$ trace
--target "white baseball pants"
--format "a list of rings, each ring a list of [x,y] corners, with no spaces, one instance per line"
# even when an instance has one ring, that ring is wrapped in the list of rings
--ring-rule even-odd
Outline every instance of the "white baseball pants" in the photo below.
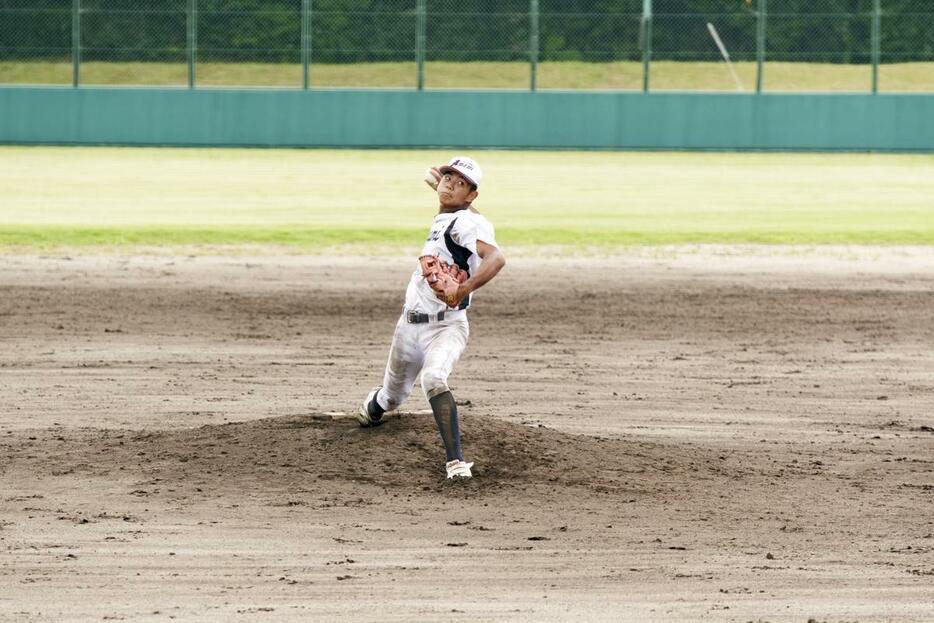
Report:
[[[422,388],[428,400],[449,390],[447,380],[468,342],[469,328],[466,313],[459,313],[455,317],[438,322],[420,323],[407,323],[404,313],[397,323],[394,333],[382,387],[376,397],[378,403],[386,412],[398,408],[409,396],[416,381],[420,379]]]

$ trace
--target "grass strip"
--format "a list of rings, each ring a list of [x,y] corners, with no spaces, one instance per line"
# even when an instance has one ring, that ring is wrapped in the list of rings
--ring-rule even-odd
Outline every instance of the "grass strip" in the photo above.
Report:
[[[263,228],[249,227],[175,227],[167,226],[99,227],[39,226],[0,226],[0,247],[27,247],[38,248],[103,246],[262,245],[277,245],[301,247],[312,251],[340,245],[409,246],[421,244],[425,235],[425,229],[379,229],[284,227]],[[596,229],[523,229],[505,228],[497,232],[498,242],[504,247],[564,246],[576,248],[641,245],[695,244],[849,244],[895,245],[934,245],[934,229],[892,229],[884,231],[873,231],[854,229],[828,229],[800,230],[776,228],[772,230],[742,229],[727,231],[693,231],[689,230],[639,231]]]

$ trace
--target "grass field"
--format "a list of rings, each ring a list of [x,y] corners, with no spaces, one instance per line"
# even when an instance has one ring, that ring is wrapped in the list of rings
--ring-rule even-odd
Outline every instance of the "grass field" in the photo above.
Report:
[[[868,91],[871,87],[871,66],[823,63],[766,62],[764,73],[764,89],[774,91]],[[545,89],[642,89],[642,63],[636,62],[589,63],[569,61],[540,63],[538,67],[538,87]],[[430,88],[529,88],[530,70],[528,63],[508,62],[472,62],[462,63],[428,62],[425,67],[425,85]],[[310,67],[311,84],[318,87],[415,87],[417,67],[413,61],[392,63],[316,64]],[[198,63],[196,67],[197,83],[204,86],[260,86],[299,87],[302,80],[301,66],[296,64],[228,63]],[[81,82],[86,85],[187,85],[187,65],[183,63],[136,63],[86,62],[81,65]],[[652,90],[735,90],[736,86],[723,62],[652,62],[651,85]],[[0,62],[0,83],[23,84],[70,84],[72,79],[71,62]],[[879,89],[885,91],[934,92],[934,62],[883,64],[879,70]],[[746,91],[755,89],[756,64],[752,62],[738,62],[733,65]]]
[[[346,244],[386,247],[420,244],[435,208],[435,199],[420,178],[426,166],[449,158],[448,151],[399,151],[0,147],[0,247],[7,249],[92,245],[205,245],[282,244],[308,252]],[[557,245],[606,247],[615,245],[701,243],[777,243],[934,244],[934,155],[708,153],[542,152],[474,151],[487,174],[477,206],[495,223],[502,245]]]

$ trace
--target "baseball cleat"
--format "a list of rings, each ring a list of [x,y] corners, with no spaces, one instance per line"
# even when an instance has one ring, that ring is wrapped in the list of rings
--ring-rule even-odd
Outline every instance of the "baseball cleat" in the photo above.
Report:
[[[372,427],[377,426],[383,423],[382,416],[376,417],[372,417],[369,412],[369,406],[371,401],[375,400],[376,395],[383,386],[378,386],[372,390],[371,390],[359,408],[356,415],[359,423],[361,427]]]
[[[474,464],[473,462],[468,463],[461,460],[454,460],[446,463],[447,477],[449,479],[461,478],[468,479],[472,477],[471,469]]]

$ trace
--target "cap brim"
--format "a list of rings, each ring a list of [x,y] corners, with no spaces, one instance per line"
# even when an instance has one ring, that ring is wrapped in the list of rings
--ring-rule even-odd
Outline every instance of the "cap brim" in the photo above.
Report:
[[[478,187],[479,185],[476,181],[462,171],[447,165],[445,165],[438,168],[441,173],[447,173],[451,172],[456,173],[460,175],[469,181],[473,186]]]

